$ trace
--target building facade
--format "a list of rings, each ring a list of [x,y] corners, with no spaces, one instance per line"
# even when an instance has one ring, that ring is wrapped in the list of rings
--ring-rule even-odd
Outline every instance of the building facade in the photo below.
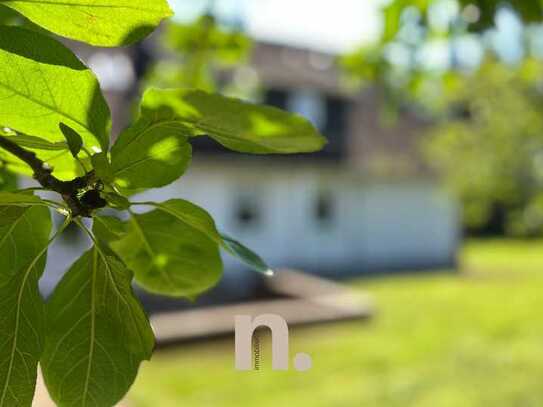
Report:
[[[294,268],[334,278],[352,277],[378,272],[449,267],[454,266],[460,238],[460,223],[457,204],[441,190],[440,186],[420,157],[419,144],[424,134],[425,122],[410,111],[401,112],[394,123],[388,123],[380,117],[379,92],[371,89],[353,92],[344,88],[333,56],[274,44],[258,43],[255,49],[250,69],[259,77],[263,102],[302,114],[312,121],[330,141],[324,151],[310,155],[254,157],[227,152],[209,139],[199,138],[194,141],[194,164],[182,179],[165,188],[147,192],[145,198],[159,201],[180,197],[188,199],[205,208],[213,215],[220,229],[255,250],[275,269]],[[130,116],[131,101],[138,92],[138,79],[152,54],[141,49],[104,50],[77,47],[77,53],[96,71],[111,105],[114,118],[114,132],[120,131]],[[250,297],[259,283],[253,274],[244,272],[241,264],[225,255],[225,276],[218,288],[202,300],[212,302]],[[82,249],[88,244],[83,237],[75,237],[54,246],[55,264],[50,264],[41,288],[48,294],[63,271],[77,255],[61,256],[62,248],[68,244]]]
[[[312,51],[273,44],[257,43],[251,65],[259,78],[262,102],[301,114],[311,120],[328,139],[329,143],[322,152],[307,155],[255,157],[229,153],[209,139],[196,139],[194,145],[194,163],[182,180],[165,189],[148,193],[146,198],[160,199],[166,196],[180,196],[196,202],[211,212],[221,229],[245,243],[260,254],[276,269],[292,267],[333,277],[351,276],[380,271],[454,266],[459,242],[459,216],[456,203],[442,191],[438,183],[421,158],[420,144],[427,123],[409,111],[400,112],[396,122],[388,123],[380,116],[379,96],[375,90],[351,91],[344,87],[333,56]],[[241,266],[233,261],[227,261],[227,270]]]

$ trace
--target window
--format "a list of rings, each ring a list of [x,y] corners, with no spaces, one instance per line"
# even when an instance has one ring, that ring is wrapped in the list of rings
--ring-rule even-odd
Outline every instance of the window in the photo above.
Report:
[[[312,122],[328,139],[328,143],[322,151],[309,156],[313,158],[318,157],[324,157],[333,159],[342,158],[346,153],[345,149],[348,130],[348,116],[350,105],[349,100],[341,96],[330,94],[326,94],[315,89],[284,89],[276,88],[265,91],[264,103],[270,105],[286,110],[300,114]]]
[[[284,110],[288,107],[287,106],[288,92],[284,90],[276,89],[271,89],[265,92],[264,103]]]
[[[318,195],[315,204],[314,211],[315,219],[322,225],[330,225],[334,220],[335,214],[335,210],[334,197],[330,191],[321,191]]]
[[[319,130],[323,131],[326,125],[327,115],[327,108],[326,103],[319,91],[309,90],[297,90],[290,93],[287,103],[287,109],[292,112],[300,114],[313,123]]]
[[[345,142],[347,134],[347,121],[348,103],[344,98],[332,96],[328,96],[326,99],[326,122],[324,130],[324,133],[328,139],[328,144],[325,150],[328,154],[340,156],[344,154],[345,146]]]
[[[255,197],[248,194],[239,194],[235,207],[235,211],[234,215],[237,226],[243,228],[255,227],[260,223],[261,219],[260,207],[258,201]]]

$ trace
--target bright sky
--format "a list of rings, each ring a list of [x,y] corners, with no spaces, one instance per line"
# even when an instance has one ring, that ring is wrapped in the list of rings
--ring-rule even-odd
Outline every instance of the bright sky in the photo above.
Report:
[[[251,36],[257,39],[299,46],[327,52],[340,53],[351,50],[362,43],[375,38],[379,32],[381,25],[377,8],[378,0],[336,0],[332,1],[316,0],[215,0],[215,5],[218,15],[228,19],[241,19]],[[169,0],[176,13],[176,18],[183,20],[191,20],[205,9],[210,1],[204,0]]]

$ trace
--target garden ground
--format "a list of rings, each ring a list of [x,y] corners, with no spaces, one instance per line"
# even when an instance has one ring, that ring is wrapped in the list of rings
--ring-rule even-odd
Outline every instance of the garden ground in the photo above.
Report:
[[[263,342],[263,361],[260,372],[241,372],[234,370],[233,339],[206,342],[157,352],[152,361],[144,365],[128,399],[132,407],[217,406],[345,406],[452,407],[486,406],[543,406],[543,241],[486,241],[468,243],[460,254],[460,272],[418,273],[359,280],[349,283],[355,290],[368,291],[376,300],[377,312],[374,319],[291,329],[290,353],[307,352],[313,357],[313,367],[308,373],[271,371],[269,343]]]

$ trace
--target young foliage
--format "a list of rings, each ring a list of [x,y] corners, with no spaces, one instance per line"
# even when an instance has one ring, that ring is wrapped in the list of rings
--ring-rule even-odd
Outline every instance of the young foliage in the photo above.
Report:
[[[216,94],[211,94],[198,90],[166,90],[150,89],[144,95],[141,108],[141,117],[155,117],[155,123],[173,123],[183,127],[184,134],[191,137],[207,135],[227,148],[239,152],[257,154],[284,154],[316,151],[323,147],[325,141],[312,124],[300,116],[282,111],[273,107],[261,106],[226,97]]]
[[[236,258],[240,259],[244,263],[252,268],[256,271],[262,273],[266,275],[273,275],[273,272],[270,268],[261,257],[248,248],[238,241],[224,234],[221,234],[223,248]]]
[[[65,138],[69,149],[73,157],[76,159],[83,146],[83,141],[81,137],[77,132],[67,125],[60,122],[59,127]]]
[[[159,61],[151,70],[147,76],[148,85],[162,88],[183,87],[195,88],[210,91],[225,90],[225,86],[218,83],[215,76],[218,71],[231,73],[248,59],[252,46],[251,40],[244,34],[237,30],[228,30],[221,26],[212,15],[205,15],[190,23],[184,24],[170,22],[165,29],[162,43],[164,49],[175,56],[175,60],[167,60]]]
[[[38,362],[42,353],[45,334],[45,316],[44,305],[38,289],[38,281],[45,268],[45,257],[51,226],[51,222],[48,209],[39,205],[38,200],[21,197],[19,201],[15,195],[3,196],[0,196],[0,266],[2,272],[0,276],[0,329],[3,334],[0,345],[0,406],[29,405],[32,400]],[[19,206],[26,202],[28,206]]]
[[[163,203],[158,208],[145,214],[133,214],[123,227],[125,232],[120,240],[111,243],[111,247],[135,274],[136,280],[143,288],[156,293],[167,295],[192,297],[199,294],[215,285],[221,276],[222,264],[217,240],[209,237],[216,232],[213,220],[205,211],[186,201],[176,200]],[[200,225],[206,225],[206,232],[199,228]],[[186,217],[192,218],[187,222]],[[195,228],[194,223],[198,224]]]
[[[211,216],[203,209],[179,198],[165,202],[130,202],[132,192],[169,185],[183,175],[192,160],[191,138],[207,135],[227,148],[244,153],[279,154],[318,151],[326,142],[304,118],[281,111],[195,90],[148,90],[142,100],[140,117],[110,146],[110,113],[95,76],[67,47],[48,35],[14,26],[0,26],[0,169],[32,176],[44,190],[58,193],[58,200],[47,200],[28,191],[0,192],[0,391],[0,406],[31,406],[39,362],[51,397],[60,406],[112,406],[125,395],[137,374],[141,361],[150,359],[155,340],[147,318],[131,287],[134,279],[146,290],[166,295],[193,298],[215,285],[222,275],[221,247],[259,272],[271,273],[264,260],[235,240],[219,233]],[[0,0],[0,5],[7,6],[50,32],[96,45],[119,46],[132,42],[148,34],[170,11],[164,0],[104,0],[97,4],[77,0],[47,1]],[[72,221],[88,234],[94,245],[69,268],[47,303],[41,298],[37,284],[44,270],[48,246]],[[51,235],[51,209],[67,217],[63,225]],[[127,214],[127,220],[105,216],[99,212],[105,206]],[[92,230],[88,229],[82,218],[93,219]],[[147,213],[134,212],[149,207]]]
[[[165,0],[103,0],[96,2],[85,0],[0,0],[0,5],[4,5],[16,11],[34,23],[58,35],[85,42],[97,46],[109,47],[127,45],[141,39],[154,30],[163,19],[172,15],[172,11]]]
[[[67,147],[65,137],[59,129],[59,124],[63,123],[81,135],[84,147],[88,150],[95,148],[107,149],[109,144],[110,113],[95,76],[68,48],[52,38],[18,27],[0,26],[0,98],[1,126],[16,130],[18,144],[34,151],[38,157],[54,168],[58,177],[64,179],[70,179],[77,175],[82,175],[80,168],[73,159]],[[8,168],[31,175],[25,163],[19,158],[2,150],[0,157],[8,163]],[[65,152],[58,152],[64,148]]]
[[[187,133],[183,127],[174,122],[162,120],[152,117],[142,117],[133,125],[121,133],[111,151],[112,164],[110,169],[111,175],[117,186],[128,189],[155,188],[169,184],[183,175],[190,163],[192,156],[192,149],[187,137]]]
[[[109,141],[110,113],[95,76],[69,49],[54,39],[19,27],[0,26],[0,64],[2,68],[0,72],[0,110],[2,114],[2,125],[32,136],[38,136],[50,142],[64,141],[64,137],[59,130],[59,124],[64,123],[78,132],[84,140],[84,145],[89,148],[95,146],[107,149]]]
[[[150,359],[154,345],[153,333],[141,305],[134,295],[131,287],[132,273],[123,263],[96,243],[94,247],[81,256],[66,274],[54,292],[46,307],[48,332],[41,363],[48,390],[53,398],[64,405],[87,405],[106,406],[115,404],[128,390],[134,380],[141,361]]]

